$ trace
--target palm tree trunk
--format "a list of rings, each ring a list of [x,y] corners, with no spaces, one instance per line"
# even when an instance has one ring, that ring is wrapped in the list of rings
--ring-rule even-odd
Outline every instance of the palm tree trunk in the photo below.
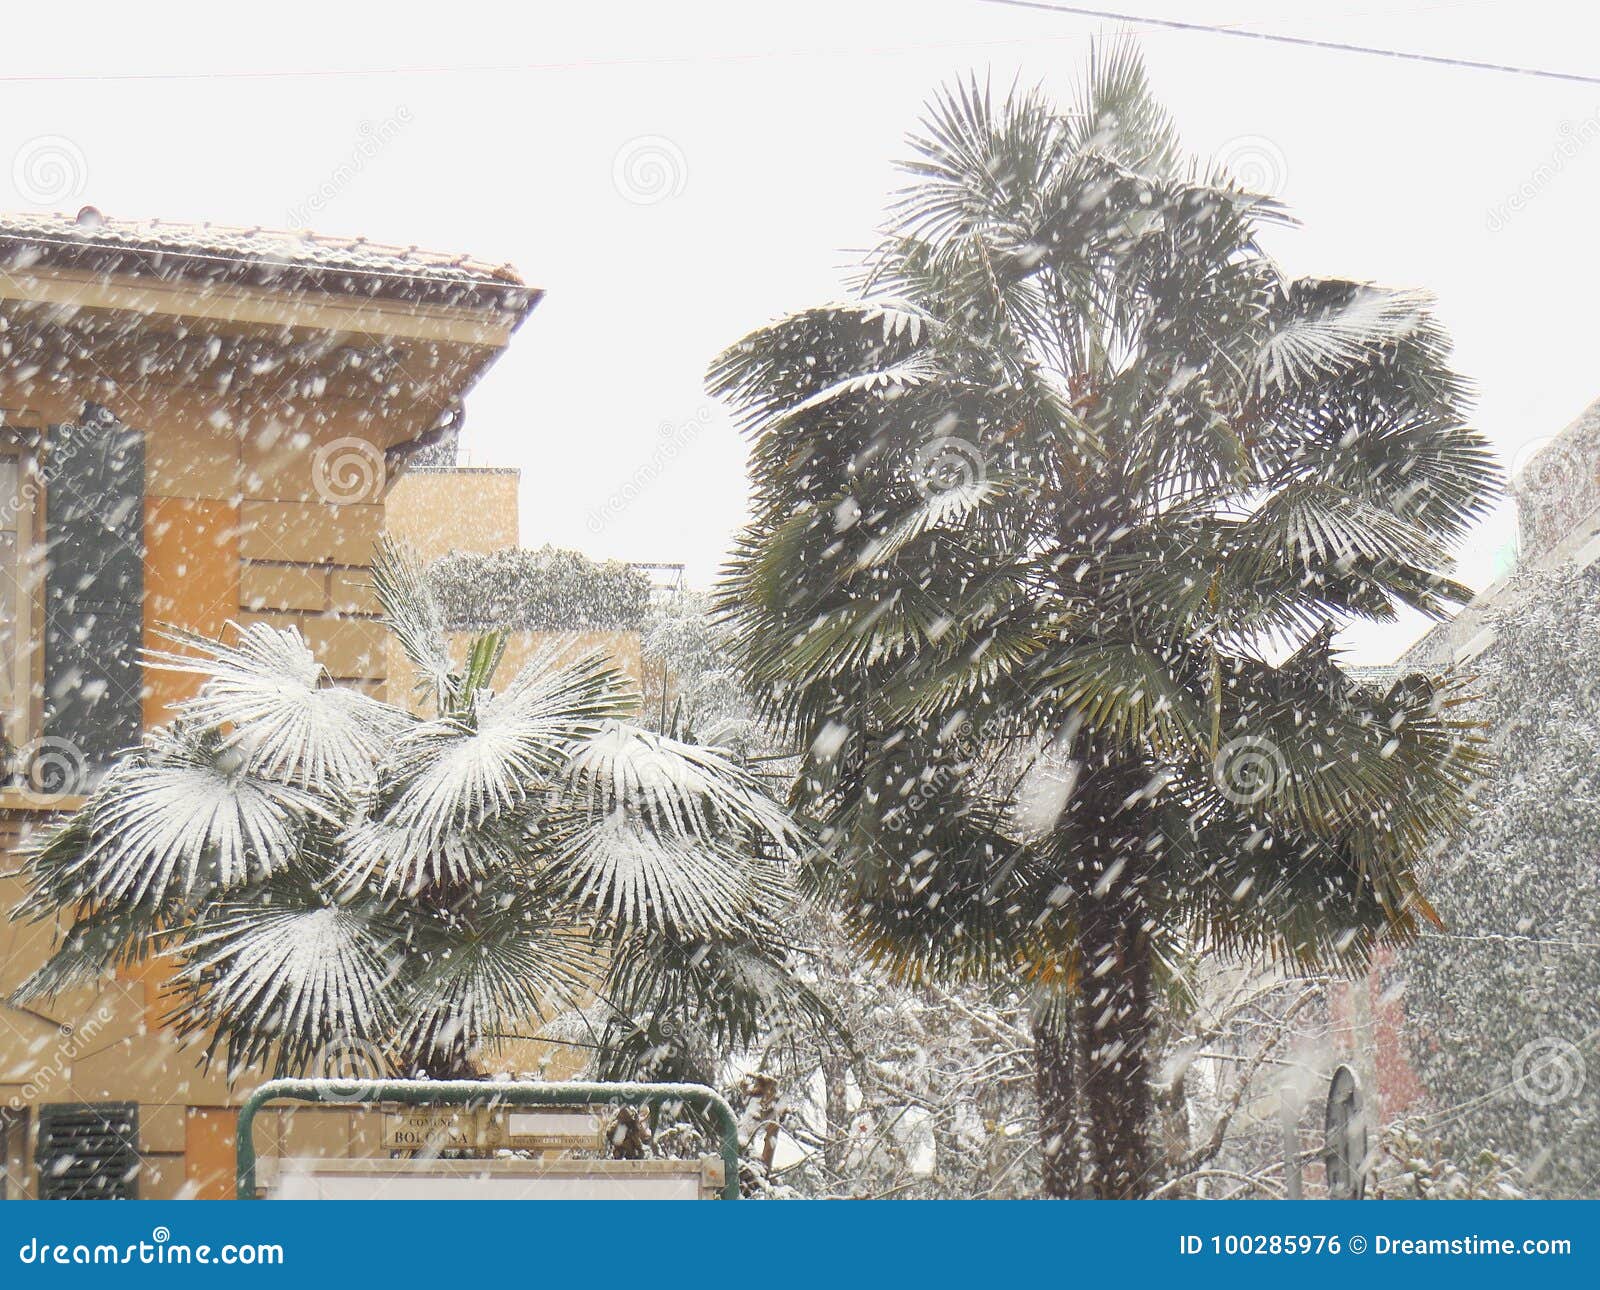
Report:
[[[1185,1074],[1178,1069],[1166,1081],[1158,1076],[1153,1089],[1155,1119],[1160,1135],[1159,1161],[1163,1176],[1160,1184],[1168,1188],[1161,1194],[1174,1199],[1194,1199],[1197,1195],[1197,1181],[1191,1177],[1178,1182],[1188,1171],[1187,1163],[1193,1150],[1192,1131]],[[1163,1007],[1158,1024],[1158,1038],[1153,1044],[1155,1063],[1164,1064],[1172,1053],[1180,1030],[1170,1022],[1171,1010]]]
[[[1098,1199],[1132,1199],[1148,1194],[1154,1179],[1149,1132],[1153,1109],[1149,1064],[1153,1017],[1152,961],[1142,901],[1091,896],[1080,905],[1080,934],[1087,976],[1080,993],[1076,1031],[1089,1165],[1089,1194]]]
[[[1031,1028],[1034,1042],[1034,1080],[1038,1107],[1041,1162],[1041,1190],[1045,1199],[1070,1199],[1079,1196],[1082,1184],[1081,1137],[1078,1120],[1079,1096],[1075,1042],[1070,1027],[1061,1024],[1061,1009],[1051,1009],[1036,1017]]]
[[[1149,933],[1152,915],[1147,896],[1149,859],[1138,805],[1150,773],[1140,762],[1121,759],[1114,750],[1095,749],[1073,803],[1071,827],[1077,864],[1073,905],[1079,978],[1072,1030],[1076,1045],[1077,1088],[1086,1162],[1083,1194],[1100,1200],[1143,1197],[1155,1184],[1149,1130],[1154,1110],[1149,1069],[1154,1027],[1153,961]]]

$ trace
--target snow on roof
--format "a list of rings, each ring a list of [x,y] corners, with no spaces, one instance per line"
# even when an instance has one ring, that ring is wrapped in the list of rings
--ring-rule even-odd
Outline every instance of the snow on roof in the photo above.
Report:
[[[382,244],[360,237],[331,237],[312,233],[159,220],[114,220],[87,206],[76,217],[58,213],[0,213],[0,268],[15,270],[44,265],[130,273],[181,281],[231,281],[279,289],[308,288],[336,293],[414,299],[527,313],[542,293],[528,286],[510,264],[497,265],[471,257]]]

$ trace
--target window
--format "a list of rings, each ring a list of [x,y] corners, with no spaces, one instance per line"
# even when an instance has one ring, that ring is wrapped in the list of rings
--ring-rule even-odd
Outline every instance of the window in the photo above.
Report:
[[[130,1102],[91,1104],[45,1104],[40,1107],[35,1153],[39,1200],[137,1199],[140,1162],[138,1147],[138,1104]]]
[[[53,802],[82,792],[118,752],[138,742],[142,725],[142,671],[137,654],[143,639],[143,437],[97,405],[87,403],[79,421],[44,425],[35,413],[0,411],[0,730],[8,753],[0,783],[19,788],[24,779]],[[51,742],[50,753],[23,767],[17,755],[45,735]]]

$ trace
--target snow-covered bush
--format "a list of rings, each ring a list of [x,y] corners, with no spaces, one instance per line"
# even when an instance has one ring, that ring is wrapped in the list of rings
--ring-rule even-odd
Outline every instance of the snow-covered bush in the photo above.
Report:
[[[649,609],[650,583],[645,575],[622,561],[597,562],[577,552],[547,545],[538,549],[506,549],[485,554],[455,553],[437,560],[428,571],[428,584],[441,605],[447,626],[453,629],[481,630],[495,628],[542,630],[637,630]]]

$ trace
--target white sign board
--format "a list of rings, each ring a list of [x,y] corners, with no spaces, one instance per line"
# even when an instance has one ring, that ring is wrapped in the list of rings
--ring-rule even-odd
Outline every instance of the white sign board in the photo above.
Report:
[[[709,1157],[697,1160],[553,1160],[502,1159],[482,1160],[285,1158],[260,1160],[260,1181],[269,1199],[557,1200],[687,1200],[716,1198],[723,1186],[724,1168],[721,1158]]]

